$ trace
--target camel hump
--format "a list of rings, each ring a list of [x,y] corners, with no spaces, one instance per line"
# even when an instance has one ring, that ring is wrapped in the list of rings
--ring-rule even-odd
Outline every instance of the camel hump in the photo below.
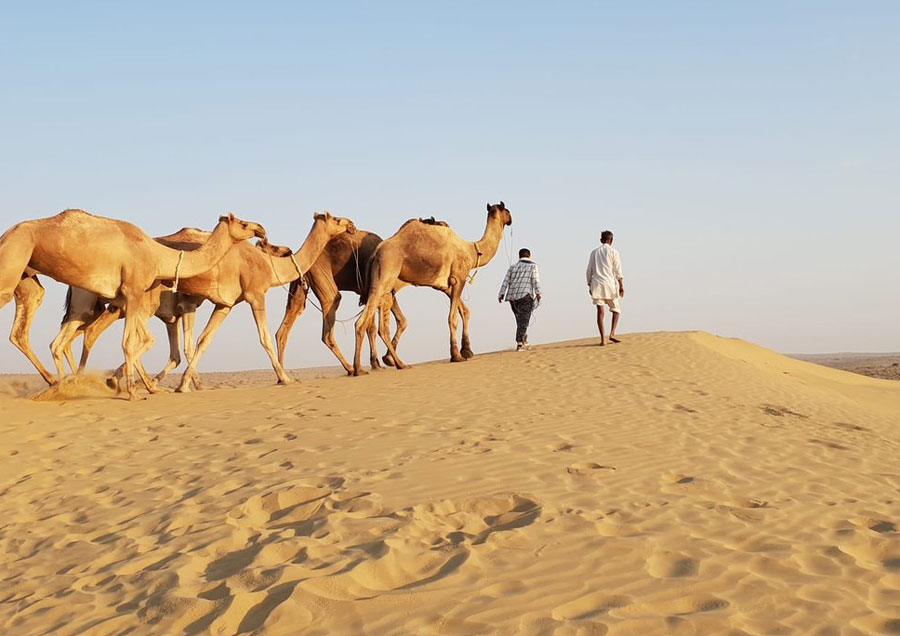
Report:
[[[445,221],[440,220],[436,220],[434,216],[426,218],[420,218],[419,221],[425,224],[438,226],[449,227],[449,224]]]
[[[168,240],[177,241],[205,241],[210,234],[210,232],[191,227],[184,227],[176,232],[168,235],[157,237],[158,241]]]
[[[434,216],[430,217],[424,218],[413,218],[408,220],[399,228],[398,232],[403,229],[412,224],[418,223],[427,225],[436,226],[449,227],[449,224],[447,222],[440,220],[436,220]]]

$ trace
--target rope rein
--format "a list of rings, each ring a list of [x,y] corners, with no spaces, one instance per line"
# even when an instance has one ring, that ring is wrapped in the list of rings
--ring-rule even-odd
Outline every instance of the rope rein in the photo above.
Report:
[[[478,245],[478,241],[474,241],[473,245],[476,251],[476,260],[475,265],[472,272],[468,277],[468,282],[470,285],[474,284],[474,280],[480,266],[480,259],[483,254],[480,249]]]
[[[180,249],[178,260],[176,265],[175,272],[174,284],[173,293],[177,293],[179,284],[180,276],[180,270],[184,256],[184,251]]]

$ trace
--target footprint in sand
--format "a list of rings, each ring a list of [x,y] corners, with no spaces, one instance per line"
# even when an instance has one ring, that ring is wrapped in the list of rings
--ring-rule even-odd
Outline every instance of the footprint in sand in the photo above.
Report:
[[[611,594],[607,592],[597,591],[558,606],[553,609],[551,613],[552,618],[557,621],[574,620],[581,620],[608,613],[611,610],[626,607],[632,603],[632,599],[628,596]]]
[[[310,579],[299,583],[303,590],[325,598],[340,600],[371,598],[387,592],[423,585],[444,577],[460,568],[468,559],[472,547],[484,544],[496,533],[524,527],[531,524],[541,514],[541,507],[534,500],[515,494],[459,500],[448,500],[433,504],[425,504],[394,513],[393,517],[399,520],[399,525],[383,537],[383,547],[346,572],[333,576]]]
[[[700,563],[697,559],[684,555],[666,551],[662,551],[654,554],[647,559],[647,569],[650,574],[656,578],[679,578],[695,576],[699,573]]]
[[[594,476],[600,476],[614,473],[616,469],[615,467],[599,464],[595,462],[579,462],[568,466],[566,470],[568,474],[581,477]]]

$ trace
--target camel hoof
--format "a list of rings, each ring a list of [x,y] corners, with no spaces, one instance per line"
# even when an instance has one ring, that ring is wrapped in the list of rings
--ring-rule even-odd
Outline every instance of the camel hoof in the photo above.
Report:
[[[180,393],[189,393],[192,391],[191,390],[190,386],[182,385],[177,388],[175,392]]]
[[[386,353],[382,358],[383,361],[386,366],[391,367],[395,366],[394,362],[390,355]]]
[[[368,372],[362,369],[357,369],[353,371],[352,375],[357,377],[359,376],[363,376],[368,375]]]
[[[110,376],[106,378],[105,383],[107,387],[113,390],[119,390],[119,384],[118,380],[116,376]]]
[[[131,401],[140,401],[148,399],[144,396],[141,396],[136,393],[137,392],[133,392],[129,394],[128,400]]]
[[[277,385],[282,386],[287,386],[296,383],[296,381],[290,378],[286,378],[288,379],[279,379],[277,383]]]
[[[463,362],[467,361],[467,358],[466,358],[461,355],[457,355],[455,356],[451,356],[451,362]]]
[[[475,354],[474,353],[470,348],[466,348],[461,350],[461,354],[463,358],[468,359],[469,359],[473,358]]]

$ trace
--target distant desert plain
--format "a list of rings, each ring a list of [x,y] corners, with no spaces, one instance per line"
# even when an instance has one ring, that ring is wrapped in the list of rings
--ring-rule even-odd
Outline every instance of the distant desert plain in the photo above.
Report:
[[[273,373],[202,374],[208,390],[186,395],[164,393],[136,403],[118,399],[98,381],[89,390],[51,391],[40,401],[25,398],[42,387],[31,377],[0,376],[0,634],[27,635],[355,634],[758,635],[783,634],[851,635],[900,634],[900,381],[900,356],[803,356],[809,360],[859,371],[874,378],[787,357],[745,342],[697,332],[625,334],[622,344],[600,347],[594,339],[537,346],[533,351],[482,354],[463,364],[436,362],[349,379],[333,369],[304,370],[292,386],[272,386]]]

